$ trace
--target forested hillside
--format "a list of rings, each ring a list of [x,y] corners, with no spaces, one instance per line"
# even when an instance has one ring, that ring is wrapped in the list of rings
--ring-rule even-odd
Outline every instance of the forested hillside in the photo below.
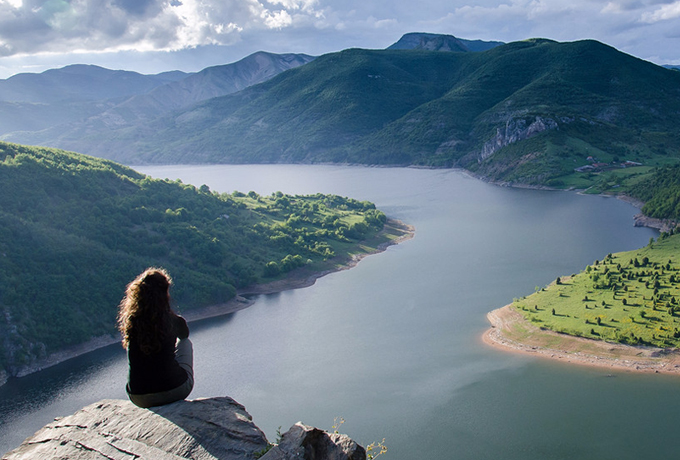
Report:
[[[361,252],[356,242],[376,235],[387,219],[373,204],[336,196],[287,196],[280,193],[265,197],[253,193],[218,194],[208,189],[165,180],[155,180],[113,162],[57,150],[0,143],[0,364],[0,372],[16,373],[21,367],[67,346],[81,343],[93,337],[114,334],[117,306],[126,284],[147,266],[164,266],[176,280],[172,298],[182,311],[225,302],[234,296],[237,288],[272,279],[300,266],[319,271],[346,260],[349,253]]]
[[[680,165],[674,165],[657,169],[647,178],[631,187],[629,193],[633,196],[645,202],[642,210],[645,215],[660,219],[668,219],[680,221]]]

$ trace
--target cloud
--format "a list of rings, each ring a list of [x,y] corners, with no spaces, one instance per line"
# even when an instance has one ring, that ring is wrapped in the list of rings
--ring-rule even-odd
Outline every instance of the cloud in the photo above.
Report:
[[[319,2],[316,0],[268,0],[267,3],[274,5],[280,5],[288,10],[292,10],[313,11],[313,7]]]
[[[543,37],[561,40],[570,35],[580,35],[583,29],[582,24],[588,22],[588,17],[596,13],[601,6],[582,0],[507,0],[498,2],[486,2],[486,5],[472,4],[460,5],[438,20],[421,22],[425,28],[439,32],[450,30],[457,36],[464,38],[479,38],[508,41],[519,40],[534,37]]]
[[[291,25],[293,21],[291,16],[286,10],[282,10],[273,12],[266,10],[260,15],[264,20],[265,25],[270,28],[274,28],[278,29],[289,26]]]
[[[239,34],[245,30],[280,29],[308,23],[323,17],[323,12],[316,9],[318,0],[225,0],[219,1],[193,0],[0,0],[0,55],[70,52],[108,52],[124,50],[161,51],[185,49],[204,45],[231,44],[239,41]]]
[[[680,1],[675,1],[675,2],[661,6],[653,11],[644,13],[641,18],[641,21],[647,23],[655,23],[660,21],[664,21],[672,19],[680,18]]]

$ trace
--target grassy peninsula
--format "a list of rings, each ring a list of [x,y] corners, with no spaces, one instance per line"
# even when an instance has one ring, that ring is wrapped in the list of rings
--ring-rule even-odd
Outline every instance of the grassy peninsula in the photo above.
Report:
[[[636,345],[649,345],[663,348],[680,346],[680,235],[663,236],[642,249],[608,255],[601,261],[596,261],[579,274],[558,278],[550,285],[525,298],[515,300],[512,305],[528,320],[541,327],[571,335]]]
[[[182,313],[224,303],[235,297],[237,291],[261,284],[282,280],[297,273],[309,274],[336,269],[361,254],[370,253],[407,232],[388,223],[386,216],[371,203],[333,195],[291,196],[278,192],[266,197],[253,192],[215,193],[204,185],[198,187],[175,181],[153,179],[114,162],[59,150],[0,143],[0,332],[0,376],[21,374],[56,352],[101,337],[114,337],[117,306],[126,284],[147,266],[165,266],[174,278],[173,300]]]
[[[680,234],[672,235],[663,232],[657,240],[651,240],[646,247],[632,251],[610,254],[588,266],[580,273],[558,278],[551,284],[526,297],[514,300],[512,304],[488,314],[493,327],[485,336],[493,343],[520,351],[535,353],[566,361],[603,366],[680,373],[680,358],[675,351],[680,345]]]

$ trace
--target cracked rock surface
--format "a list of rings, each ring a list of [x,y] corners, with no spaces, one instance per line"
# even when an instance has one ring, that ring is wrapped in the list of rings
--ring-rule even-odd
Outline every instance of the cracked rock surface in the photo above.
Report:
[[[180,402],[149,409],[136,408],[130,401],[116,400],[103,400],[88,406],[69,416],[55,420],[24,441],[21,446],[4,456],[2,460],[41,459],[105,460],[157,459],[161,460],[194,459],[198,460],[219,459],[242,459],[253,458],[254,453],[263,450],[268,444],[264,434],[254,423],[244,407],[229,397],[220,397]]]

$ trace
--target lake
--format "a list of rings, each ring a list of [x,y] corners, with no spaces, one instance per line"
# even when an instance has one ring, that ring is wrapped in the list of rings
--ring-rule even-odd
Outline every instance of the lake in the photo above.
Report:
[[[389,450],[385,459],[627,459],[675,457],[680,447],[680,379],[670,376],[626,373],[583,367],[499,351],[483,344],[480,337],[487,327],[486,313],[553,281],[558,276],[573,274],[606,254],[642,247],[658,232],[633,226],[634,207],[613,198],[558,192],[506,188],[485,183],[456,170],[327,166],[250,165],[246,166],[172,166],[136,168],[155,177],[176,179],[222,192],[253,190],[263,195],[278,191],[291,194],[332,193],[375,202],[388,216],[416,226],[416,237],[363,260],[356,267],[322,277],[312,287],[258,297],[252,307],[228,316],[191,323],[197,382],[191,398],[229,395],[244,405],[272,441],[279,426],[285,431],[297,421],[329,430],[338,416],[346,420],[340,429],[364,445],[385,438]],[[26,437],[57,416],[67,415],[102,398],[125,398],[126,361],[122,348],[116,344],[27,377],[13,380],[0,389],[0,453],[15,447]]]

